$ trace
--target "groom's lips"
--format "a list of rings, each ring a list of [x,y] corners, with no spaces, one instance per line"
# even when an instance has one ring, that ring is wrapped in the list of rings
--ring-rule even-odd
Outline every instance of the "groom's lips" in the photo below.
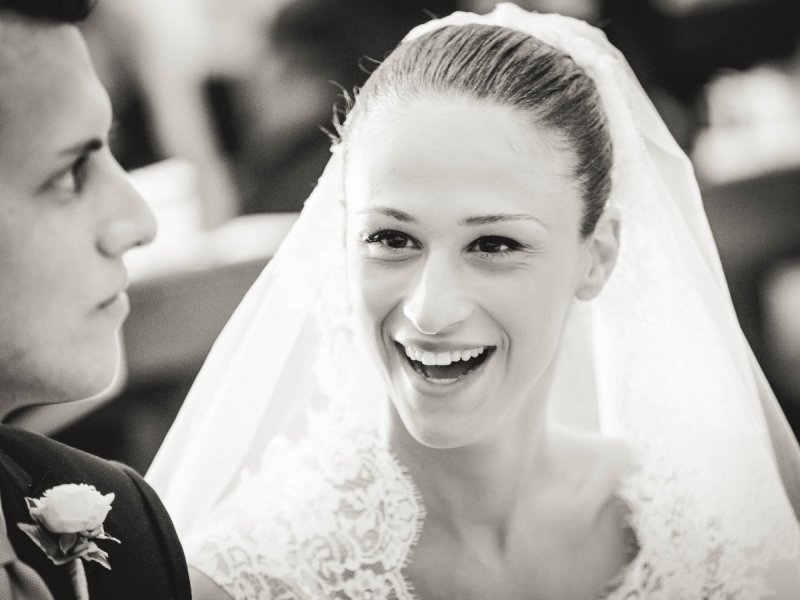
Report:
[[[108,308],[112,304],[118,300],[122,292],[119,292],[111,296],[99,304],[98,308],[102,310]]]
[[[123,320],[126,318],[129,312],[129,299],[126,290],[128,286],[128,279],[126,274],[116,287],[116,291],[112,293],[95,306],[95,312]]]
[[[127,299],[126,291],[129,285],[129,279],[127,273],[125,272],[118,281],[117,285],[111,288],[105,299],[100,302],[95,307],[100,310],[104,310],[110,307],[124,298]]]
[[[114,317],[118,317],[123,319],[129,314],[129,301],[127,293],[123,291],[104,301],[98,305],[97,310],[102,314],[106,314]]]

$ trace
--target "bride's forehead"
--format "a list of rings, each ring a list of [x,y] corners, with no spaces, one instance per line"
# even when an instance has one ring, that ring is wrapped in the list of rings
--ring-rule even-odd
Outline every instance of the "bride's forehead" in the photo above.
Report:
[[[373,101],[368,110],[355,110],[348,127],[352,146],[359,146],[359,141],[364,141],[369,145],[402,141],[424,145],[431,137],[441,141],[442,137],[452,137],[455,132],[462,138],[474,137],[474,142],[479,145],[490,132],[520,141],[533,140],[551,133],[549,128],[537,123],[533,112],[522,110],[499,101],[474,98],[465,94],[445,94],[430,93],[420,95],[410,99]]]
[[[347,140],[345,170],[348,199],[371,198],[414,190],[445,196],[462,193],[470,189],[500,189],[518,188],[521,193],[530,193],[531,189],[562,193],[570,186],[574,162],[573,154],[555,132],[506,107],[491,103],[445,100],[417,101],[401,109],[369,115],[358,123],[353,135]]]

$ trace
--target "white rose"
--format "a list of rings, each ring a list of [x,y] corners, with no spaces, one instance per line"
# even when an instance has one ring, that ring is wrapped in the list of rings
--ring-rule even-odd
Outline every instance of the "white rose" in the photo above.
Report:
[[[115,494],[111,493],[104,495],[98,492],[94,486],[83,484],[65,484],[57,486],[46,491],[42,498],[34,500],[30,511],[32,516],[39,524],[52,533],[59,534],[89,532],[94,531],[102,525],[111,507]]]

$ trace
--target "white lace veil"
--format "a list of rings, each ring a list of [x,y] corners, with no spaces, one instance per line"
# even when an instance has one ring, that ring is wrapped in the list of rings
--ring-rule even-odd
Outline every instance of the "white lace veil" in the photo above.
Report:
[[[679,562],[688,571],[726,545],[739,550],[717,559],[767,561],[797,555],[799,536],[795,514],[800,514],[800,451],[782,413],[738,325],[690,162],[674,141],[622,57],[599,30],[569,18],[531,13],[505,3],[484,17],[462,12],[426,24],[410,32],[409,39],[444,26],[480,22],[524,31],[569,54],[595,80],[611,124],[615,157],[611,201],[622,212],[622,249],[616,269],[600,298],[573,306],[559,352],[552,404],[554,414],[568,421],[585,420],[590,408],[599,431],[626,437],[635,449],[643,472],[636,493],[651,506],[634,520],[643,551],[656,530],[674,528],[673,543],[649,549],[651,562]],[[247,470],[257,468],[264,449],[279,435],[296,436],[306,428],[308,411],[324,405],[340,406],[362,427],[378,427],[379,417],[365,399],[385,397],[379,376],[362,366],[353,370],[359,346],[351,331],[344,259],[344,206],[340,151],[334,148],[331,160],[292,231],[221,333],[147,476],[164,501],[182,535],[195,528]],[[706,531],[707,547],[697,548],[686,528]]]

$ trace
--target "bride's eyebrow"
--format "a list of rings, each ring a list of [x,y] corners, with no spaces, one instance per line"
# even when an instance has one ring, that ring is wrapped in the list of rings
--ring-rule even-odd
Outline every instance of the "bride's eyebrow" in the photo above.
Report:
[[[532,215],[525,213],[507,213],[505,214],[492,214],[469,217],[462,220],[460,224],[473,226],[491,224],[507,221],[533,221],[546,228],[548,226],[538,218]]]
[[[402,222],[412,223],[416,223],[417,221],[413,216],[408,213],[401,210],[385,207],[372,207],[359,211],[359,214],[364,213],[375,213],[375,212]]]
[[[460,221],[459,225],[476,226],[511,221],[532,221],[547,229],[548,227],[543,221],[533,215],[526,213],[498,213],[468,217]],[[371,207],[359,211],[359,214],[366,213],[377,213],[405,223],[416,223],[417,219],[407,212],[398,209],[387,207]]]

